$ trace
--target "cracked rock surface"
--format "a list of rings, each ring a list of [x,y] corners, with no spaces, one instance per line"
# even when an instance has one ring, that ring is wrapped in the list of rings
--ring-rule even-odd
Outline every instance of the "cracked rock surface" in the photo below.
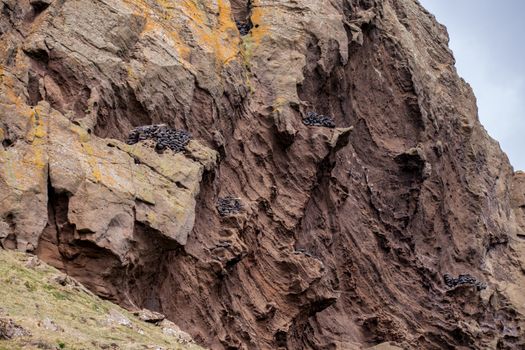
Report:
[[[148,309],[166,316],[200,344],[213,349],[516,349],[524,346],[525,224],[525,176],[514,172],[503,152],[478,121],[475,99],[469,86],[457,75],[445,28],[415,0],[161,0],[67,0],[53,1],[5,0],[0,3],[0,237],[1,247],[31,252],[80,281],[93,292],[132,310]],[[161,123],[174,130],[187,130],[192,136],[179,154],[169,149],[158,154],[147,140],[125,144],[133,129]],[[487,288],[447,288],[443,276],[470,276]],[[310,110],[326,119],[304,124]],[[217,207],[225,197],[236,200],[225,204],[226,215]],[[236,23],[250,23],[250,30],[240,32]]]

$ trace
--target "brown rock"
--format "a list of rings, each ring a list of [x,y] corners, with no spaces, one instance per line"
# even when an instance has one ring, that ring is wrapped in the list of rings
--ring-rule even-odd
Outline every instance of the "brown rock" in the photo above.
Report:
[[[186,344],[193,343],[193,340],[189,334],[181,330],[177,325],[170,321],[164,319],[158,324],[160,328],[161,327],[164,334],[172,337],[176,338],[179,343]]]
[[[38,14],[28,1],[3,1],[0,22],[0,242],[3,247],[36,252],[40,258],[62,269],[96,293],[135,310],[145,308],[167,315],[199,342],[214,349],[361,349],[392,342],[410,349],[445,348],[519,348],[525,342],[524,325],[524,176],[514,173],[505,155],[479,124],[473,91],[456,73],[445,29],[414,0],[282,1],[259,0],[169,1],[134,0],[90,1],[54,1]],[[133,127],[161,123],[190,132],[194,138],[181,153],[157,153],[144,142],[131,146],[122,142]],[[467,285],[449,291],[444,282],[444,276],[473,275],[488,286],[482,291]],[[221,216],[216,209],[217,199],[229,196],[242,202],[242,212]],[[301,122],[308,111],[331,117],[337,128],[310,127]],[[235,21],[254,25],[248,34],[240,37]]]
[[[145,322],[154,323],[158,323],[162,321],[166,318],[166,316],[160,313],[156,312],[146,309],[142,309],[142,310],[133,313],[139,318],[139,319]]]
[[[48,317],[46,317],[39,325],[48,331],[57,332],[63,332],[63,329],[59,326],[51,319]]]
[[[108,326],[121,325],[132,329],[133,325],[129,319],[121,313],[113,309],[109,311],[106,322],[107,322]]]
[[[19,337],[29,336],[31,333],[15,323],[13,320],[5,318],[0,318],[0,340],[7,340]]]
[[[368,350],[402,350],[404,349],[390,342],[385,342],[372,347],[368,348]]]

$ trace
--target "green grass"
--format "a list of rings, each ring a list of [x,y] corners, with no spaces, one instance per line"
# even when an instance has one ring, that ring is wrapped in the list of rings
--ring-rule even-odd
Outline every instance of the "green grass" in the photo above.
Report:
[[[0,342],[0,350],[33,349],[61,349],[72,350],[112,348],[114,343],[120,350],[149,349],[198,350],[202,348],[192,344],[179,344],[175,338],[163,334],[160,328],[141,321],[125,310],[86,291],[81,287],[70,285],[62,286],[53,280],[61,272],[43,263],[35,267],[26,267],[26,262],[30,259],[30,255],[0,250],[0,317],[12,319],[16,324],[31,332],[31,335]],[[108,322],[109,310],[115,310],[129,319],[132,324],[132,328]],[[46,329],[43,322],[47,319],[52,320],[58,331]]]

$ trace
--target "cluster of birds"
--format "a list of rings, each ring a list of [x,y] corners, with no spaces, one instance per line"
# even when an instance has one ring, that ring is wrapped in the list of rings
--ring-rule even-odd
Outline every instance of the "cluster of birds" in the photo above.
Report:
[[[485,283],[478,281],[472,276],[468,274],[461,274],[456,278],[453,277],[448,274],[444,274],[444,281],[446,285],[450,288],[453,288],[459,285],[466,285],[464,284],[472,285],[476,286],[477,290],[480,291],[486,289],[487,287]]]
[[[144,140],[152,140],[156,143],[155,147],[159,152],[169,148],[175,152],[182,152],[190,140],[192,135],[187,131],[174,129],[164,124],[159,124],[157,125],[153,125],[141,126],[133,129],[129,135],[126,144],[132,145]]]
[[[244,36],[248,34],[252,28],[252,24],[250,22],[244,23],[240,21],[236,20],[236,25],[239,31],[241,36]]]
[[[238,213],[242,210],[242,205],[239,199],[231,196],[225,196],[227,197],[219,198],[216,205],[217,210],[221,216],[225,216]]]
[[[156,125],[150,125],[140,126],[133,129],[128,136],[126,143],[132,145],[141,141],[152,140],[155,142],[155,150],[162,151],[166,149],[170,149],[175,152],[182,152],[191,139],[191,135],[188,131],[175,129],[170,127],[165,124],[158,124]],[[239,199],[231,196],[227,196],[218,199],[216,206],[217,210],[222,217],[240,212],[242,209],[242,205]],[[308,126],[321,126],[331,128],[335,128],[335,124],[331,117],[318,114],[314,112],[309,112],[306,118],[303,119],[303,123]],[[449,282],[454,283],[458,280],[455,285],[469,283],[463,281],[467,275],[462,275],[457,279],[453,279],[449,276],[445,275]],[[237,22],[238,26],[242,26],[238,29],[243,33],[242,28],[246,33],[251,29],[251,25]],[[446,278],[445,284],[449,285]]]
[[[191,134],[184,130],[180,130],[174,129],[164,124],[160,124],[156,125],[149,125],[137,127],[131,131],[126,142],[127,144],[132,145],[141,141],[152,140],[156,143],[155,146],[156,150],[161,151],[169,148],[175,152],[179,152],[183,151],[185,147],[191,139]],[[242,205],[239,199],[232,196],[227,196],[218,199],[216,206],[217,210],[222,217],[238,213],[242,210]]]
[[[304,125],[309,126],[318,126],[330,128],[334,128],[336,127],[335,123],[331,117],[319,114],[311,111],[312,112],[308,112],[306,117],[302,120]]]

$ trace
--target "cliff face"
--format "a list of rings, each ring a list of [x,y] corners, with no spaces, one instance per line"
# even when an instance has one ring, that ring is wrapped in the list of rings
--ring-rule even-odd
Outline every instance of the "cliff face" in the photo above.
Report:
[[[155,349],[186,350],[204,350],[193,342],[188,334],[181,331],[175,324],[145,310],[136,316],[107,301],[102,300],[70,277],[47,265],[34,256],[11,251],[0,250],[0,296],[1,300],[0,319],[0,348],[4,350],[73,349],[121,349],[132,350]]]
[[[0,5],[0,197],[0,240],[3,247],[31,252],[79,280],[96,293],[129,308],[147,308],[165,313],[201,344],[216,349],[360,349],[391,341],[406,349],[514,349],[524,345],[525,286],[524,229],[525,179],[514,173],[505,155],[479,124],[473,91],[457,76],[445,29],[414,0],[305,0],[289,1],[267,0],[54,0],[3,0]],[[154,150],[151,142],[124,143],[133,127],[162,123],[191,132],[193,138],[181,153]],[[335,128],[314,125],[319,113],[332,117]]]

